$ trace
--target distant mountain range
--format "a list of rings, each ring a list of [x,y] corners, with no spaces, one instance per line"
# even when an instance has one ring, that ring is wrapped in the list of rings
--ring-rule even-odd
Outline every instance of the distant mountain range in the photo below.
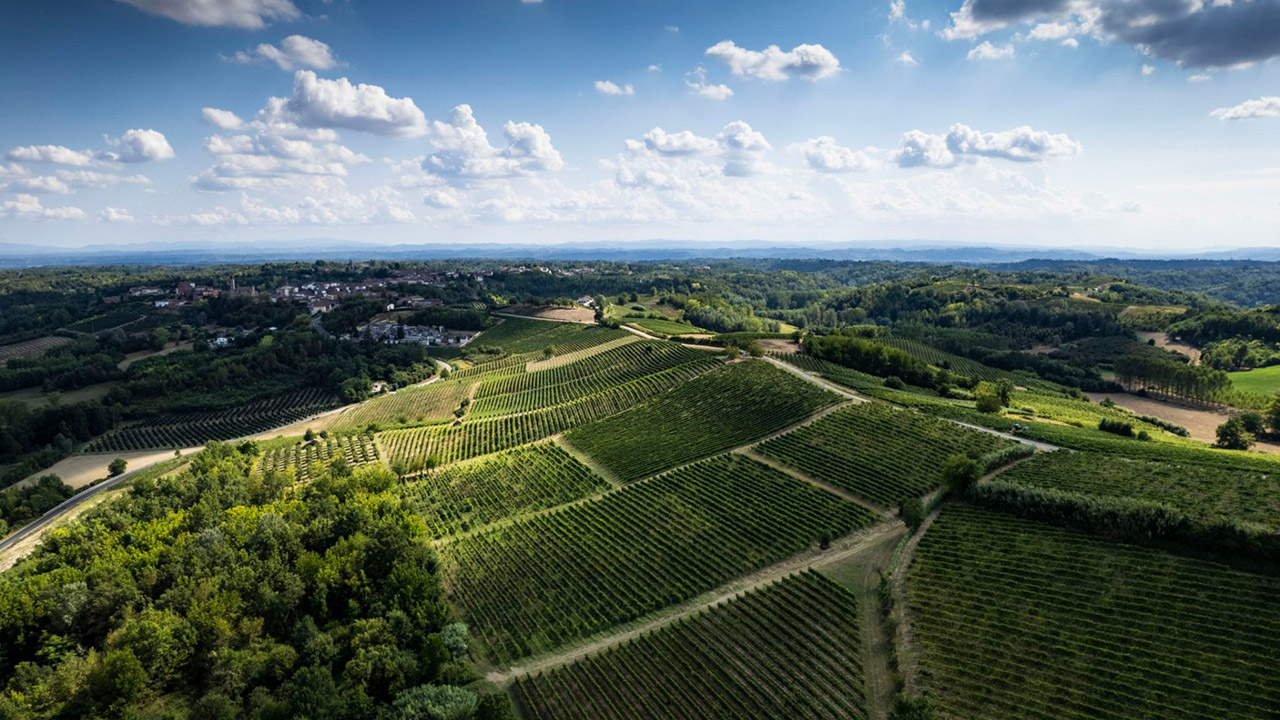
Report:
[[[684,261],[703,259],[804,259],[863,260],[986,265],[1039,260],[1053,261],[1144,260],[1225,260],[1280,261],[1280,248],[1244,248],[1193,253],[1166,253],[1110,248],[1063,249],[1023,246],[977,246],[915,245],[898,243],[843,245],[830,244],[784,245],[754,242],[722,243],[696,243],[666,240],[604,244],[467,244],[445,245],[410,244],[394,245],[362,244],[328,239],[318,239],[209,248],[183,244],[119,245],[60,247],[0,243],[0,268],[114,264],[193,265],[279,261],[344,260],[374,259],[379,260],[499,259],[546,261],[596,260],[630,262]]]

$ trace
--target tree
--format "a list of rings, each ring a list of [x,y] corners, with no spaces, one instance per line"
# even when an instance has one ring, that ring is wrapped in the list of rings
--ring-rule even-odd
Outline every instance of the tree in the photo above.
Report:
[[[754,358],[761,358],[764,354],[764,349],[761,343],[757,340],[752,340],[746,344],[746,350],[749,355]]]
[[[480,696],[474,720],[515,720],[515,712],[509,694],[502,692],[486,693]]]
[[[452,623],[444,627],[441,632],[442,640],[446,648],[455,660],[459,659],[466,655],[468,650],[468,626],[464,623]]]
[[[308,428],[304,434],[304,441],[308,443],[315,441],[316,436],[312,428]]]
[[[1244,421],[1239,417],[1233,417],[1218,427],[1216,432],[1217,438],[1217,445],[1222,448],[1237,450],[1247,450],[1255,443],[1255,438],[1246,429]]]
[[[975,405],[976,409],[980,412],[991,414],[998,413],[1004,407],[999,392],[988,383],[981,383],[974,393]]]
[[[1266,432],[1266,428],[1265,419],[1261,413],[1255,412],[1247,412],[1239,416],[1245,430],[1256,437]]]
[[[921,499],[917,497],[913,497],[903,501],[900,507],[900,517],[910,530],[914,532],[924,520],[924,508]]]
[[[992,385],[999,397],[1002,406],[1007,407],[1011,404],[1012,394],[1015,389],[1014,383],[1010,380],[1006,378],[1000,378]]]
[[[957,454],[949,456],[944,464],[942,474],[943,485],[955,494],[962,494],[976,483],[982,477],[982,469],[979,463],[971,457],[961,454]]]
[[[463,688],[448,686],[423,685],[398,693],[394,704],[395,712],[392,716],[398,720],[468,720],[474,717],[478,707],[478,698],[474,692]]]
[[[913,699],[899,696],[895,702],[894,706],[889,716],[889,720],[935,720],[936,716],[929,702],[925,698]]]
[[[1280,390],[1277,391],[1266,411],[1265,421],[1270,431],[1275,434],[1280,434]]]
[[[127,468],[127,461],[122,458],[116,458],[109,463],[108,472],[110,477],[115,477],[124,474]]]

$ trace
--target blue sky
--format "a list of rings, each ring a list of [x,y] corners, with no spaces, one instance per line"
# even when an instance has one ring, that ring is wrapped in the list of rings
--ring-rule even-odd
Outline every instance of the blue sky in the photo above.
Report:
[[[1168,249],[1280,244],[1280,0],[981,0],[850,2],[498,0],[63,0],[57,3],[10,2],[0,10],[0,242],[63,245],[148,242],[267,243],[313,238],[389,243],[625,241],[662,238],[706,241],[982,243]]]

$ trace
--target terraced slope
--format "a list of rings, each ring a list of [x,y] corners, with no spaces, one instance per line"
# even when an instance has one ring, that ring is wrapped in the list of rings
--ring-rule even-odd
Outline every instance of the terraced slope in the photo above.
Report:
[[[1274,670],[1280,666],[1280,578],[1248,573],[958,504],[945,509],[921,541],[906,584],[920,656],[921,686],[947,717],[978,720],[1016,718],[1280,718],[1280,686]]]
[[[720,368],[630,411],[567,433],[565,439],[597,460],[624,480],[633,480],[756,440],[789,426],[838,401],[839,397],[787,372],[762,361],[751,361]]]
[[[958,453],[980,455],[1010,446],[1013,442],[906,409],[898,409],[879,403],[864,403],[841,409],[811,424],[761,444],[757,449],[761,454],[887,507],[895,507],[906,498],[923,496],[940,486],[942,465],[948,456]]]
[[[811,547],[824,532],[836,537],[874,522],[874,513],[742,456],[716,458],[609,493],[600,499],[456,540],[440,549],[446,588],[493,659],[501,662],[552,649],[708,591],[733,578]]]
[[[545,443],[525,447],[426,474],[399,487],[398,492],[426,523],[436,538],[473,529],[508,517],[561,505],[613,487],[557,445]]]
[[[852,594],[814,571],[794,576],[626,644],[541,675],[520,680],[516,688],[528,720],[720,720],[724,718],[784,718],[788,720],[830,720],[866,717],[856,602]]]

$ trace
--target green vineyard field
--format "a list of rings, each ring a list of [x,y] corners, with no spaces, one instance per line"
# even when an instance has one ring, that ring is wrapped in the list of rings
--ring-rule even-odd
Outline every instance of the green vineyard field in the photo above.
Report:
[[[379,437],[391,460],[400,460],[413,464],[433,459],[440,465],[512,448],[539,440],[564,431],[626,410],[683,383],[719,363],[713,357],[672,368],[573,402],[522,414],[477,420],[466,420],[456,425],[386,431]]]
[[[365,428],[371,425],[443,423],[454,420],[454,412],[469,392],[474,380],[452,378],[442,381],[436,381],[429,384],[402,388],[393,393],[377,396],[345,410],[331,421],[328,428],[332,430],[348,430]]]
[[[1014,442],[907,409],[897,409],[878,403],[864,403],[839,410],[811,424],[763,443],[757,448],[760,453],[886,507],[895,507],[907,498],[924,496],[940,485],[942,465],[948,456],[959,453],[979,456],[1009,446]]]
[[[724,718],[785,718],[789,720],[834,720],[866,717],[857,610],[855,596],[822,575],[809,570],[619,646],[517,683],[517,692],[526,710],[526,720],[720,720]]]
[[[71,339],[59,336],[48,336],[22,342],[5,345],[0,345],[0,367],[6,365],[10,360],[43,356],[49,350],[71,343]]]
[[[311,442],[297,441],[293,445],[271,449],[265,452],[261,461],[261,468],[265,471],[287,472],[293,470],[299,482],[310,481],[317,472],[340,456],[344,457],[348,464],[353,467],[378,462],[378,451],[372,436],[367,434],[349,434],[317,439]]]
[[[1280,664],[1280,578],[1253,574],[962,505],[948,507],[923,537],[909,572],[907,589],[924,693],[949,717],[977,720],[988,718],[1274,718],[1280,715],[1280,686],[1274,671]]]
[[[1166,503],[1204,523],[1233,519],[1256,524],[1274,531],[1280,530],[1280,481],[1276,473],[1264,473],[1207,466],[1145,460],[1086,452],[1057,452],[1040,455],[999,475],[1000,482],[1031,487],[1070,491],[1101,497],[1122,497]]]
[[[609,489],[610,485],[557,445],[547,443],[528,446],[428,473],[399,487],[398,491],[426,524],[436,538],[473,529],[508,517],[561,505]]]
[[[549,650],[706,592],[727,581],[808,548],[825,532],[837,537],[874,522],[874,514],[743,456],[716,458],[606,494],[603,498],[456,540],[440,548],[446,584],[452,598],[494,659],[501,662]]]
[[[756,440],[783,429],[840,400],[837,396],[763,361],[747,361],[716,370],[628,412],[567,433],[566,440],[626,480],[633,480]]]
[[[309,388],[227,410],[199,412],[166,413],[131,423],[97,438],[86,447],[86,452],[107,452],[200,446],[212,440],[224,441],[265,432],[339,406],[336,398],[319,389]]]
[[[559,352],[571,352],[622,337],[626,332],[622,331],[574,323],[565,323],[509,317],[504,317],[501,323],[483,332],[472,342],[477,345],[497,348],[509,354],[540,353],[546,348],[554,346]]]
[[[547,370],[497,377],[483,381],[476,390],[474,403],[469,410],[469,417],[476,419],[530,411],[573,401],[683,364],[707,362],[707,355],[676,345],[649,341],[630,343],[616,349],[589,357],[575,363]]]

